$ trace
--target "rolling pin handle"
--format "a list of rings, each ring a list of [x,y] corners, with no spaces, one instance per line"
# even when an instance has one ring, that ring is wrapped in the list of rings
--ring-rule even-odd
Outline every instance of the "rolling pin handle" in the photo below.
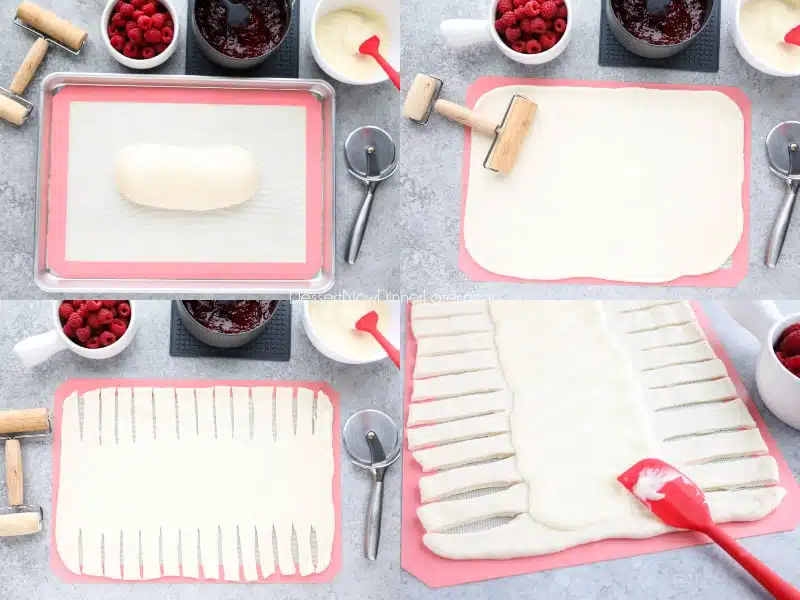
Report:
[[[10,91],[18,96],[21,96],[35,75],[37,70],[41,64],[48,50],[48,43],[45,38],[39,37],[33,44],[16,73],[9,88]]]
[[[10,439],[5,441],[6,469],[6,482],[8,493],[8,498],[10,506],[19,506],[23,504],[23,474],[22,467],[21,448],[19,440],[15,439]]]
[[[436,101],[435,106],[435,110],[441,115],[448,119],[486,135],[491,136],[495,136],[497,131],[498,124],[474,112],[467,108],[450,101],[441,99]]]

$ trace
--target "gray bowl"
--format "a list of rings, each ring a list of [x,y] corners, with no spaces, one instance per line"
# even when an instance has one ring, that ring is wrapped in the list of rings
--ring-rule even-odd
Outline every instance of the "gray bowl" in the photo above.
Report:
[[[696,33],[678,44],[666,45],[651,44],[636,37],[628,31],[617,17],[611,4],[611,0],[603,0],[606,19],[614,36],[621,45],[631,52],[642,57],[652,59],[662,59],[678,54],[689,46],[704,30],[707,26],[714,9],[716,0],[704,0],[705,4],[704,22]]]
[[[232,348],[242,346],[254,340],[261,335],[269,322],[276,313],[280,301],[270,300],[270,312],[266,319],[254,329],[239,333],[228,334],[209,329],[194,319],[181,299],[176,302],[180,320],[189,333],[200,341],[210,346],[221,348]]]
[[[202,34],[197,23],[195,7],[197,0],[190,0],[189,5],[191,29],[197,44],[202,53],[211,61],[221,67],[229,69],[244,70],[255,68],[276,52],[287,38],[293,19],[298,18],[294,13],[294,0],[277,0],[285,5],[286,11],[289,16],[284,33],[280,41],[274,47],[264,54],[256,57],[248,58],[234,58],[220,52],[209,43]]]

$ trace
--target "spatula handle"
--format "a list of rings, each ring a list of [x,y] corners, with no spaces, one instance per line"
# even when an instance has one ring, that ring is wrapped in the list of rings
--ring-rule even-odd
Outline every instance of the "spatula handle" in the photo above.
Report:
[[[395,365],[396,367],[400,368],[400,356],[399,351],[378,329],[374,329],[371,333],[387,354],[390,359]]]
[[[775,573],[762,562],[751,554],[734,539],[719,527],[713,526],[704,532],[745,569],[771,594],[778,600],[800,600],[800,591]]]

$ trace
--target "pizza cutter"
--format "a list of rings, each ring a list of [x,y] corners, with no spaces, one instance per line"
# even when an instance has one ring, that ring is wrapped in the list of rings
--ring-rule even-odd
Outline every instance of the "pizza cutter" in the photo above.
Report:
[[[786,188],[783,200],[774,221],[767,246],[765,261],[766,266],[773,268],[777,265],[786,236],[800,184],[800,122],[792,121],[786,121],[775,126],[767,136],[766,146],[771,172],[785,181]]]
[[[618,477],[618,481],[651,511],[657,517],[666,524],[674,528],[696,531],[707,535],[754,577],[757,581],[778,600],[800,600],[800,591],[775,573],[743,547],[720,527],[713,522],[705,496],[698,486],[674,467],[659,459],[649,458],[640,461]]]
[[[372,476],[372,484],[368,506],[365,533],[365,556],[370,560],[376,560],[378,552],[382,513],[384,476],[388,467],[398,459],[402,446],[398,430],[391,418],[384,413],[373,409],[367,409],[354,413],[345,423],[342,436],[344,448],[350,461],[356,466],[370,471]]]
[[[357,179],[363,182],[366,188],[366,193],[352,230],[347,253],[347,264],[355,264],[360,249],[371,210],[374,196],[380,183],[391,177],[397,169],[396,148],[391,136],[384,130],[374,126],[365,126],[355,130],[346,138],[344,150],[349,173]]]

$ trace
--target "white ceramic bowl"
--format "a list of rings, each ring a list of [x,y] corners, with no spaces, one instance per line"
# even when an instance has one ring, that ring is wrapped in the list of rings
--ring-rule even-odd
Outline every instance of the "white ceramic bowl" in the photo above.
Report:
[[[740,11],[741,7],[747,0],[734,0],[735,12],[733,30],[734,43],[739,53],[745,61],[757,70],[766,74],[779,77],[793,77],[800,76],[800,68],[795,72],[788,72],[779,70],[767,64],[755,55],[751,50],[742,36],[741,29]],[[791,23],[787,28],[787,32],[792,27]]]
[[[354,358],[342,355],[331,349],[327,344],[318,334],[309,314],[308,301],[302,301],[302,321],[305,332],[317,350],[332,360],[345,364],[366,364],[380,361],[386,359],[387,355],[381,348],[377,349],[375,356],[365,359]],[[381,329],[389,341],[397,348],[401,350],[401,317],[402,303],[398,301],[388,301],[390,310],[389,323],[381,323]]]
[[[388,76],[381,70],[374,78],[367,80],[354,80],[333,68],[321,55],[316,39],[316,25],[321,17],[333,11],[347,7],[357,6],[367,8],[381,14],[386,18],[393,44],[389,47],[382,39],[380,50],[384,57],[394,68],[399,70],[400,56],[400,0],[319,0],[311,18],[311,25],[309,39],[309,43],[312,54],[319,67],[330,77],[345,84],[362,86],[378,84],[388,80]]]
[[[137,330],[139,321],[139,307],[134,299],[128,301],[131,307],[131,318],[127,329],[123,336],[111,345],[94,349],[85,348],[72,341],[63,331],[59,315],[59,307],[62,301],[55,300],[52,309],[53,329],[45,333],[32,336],[17,343],[13,350],[17,357],[26,368],[35,366],[47,360],[60,351],[68,350],[84,358],[95,360],[101,360],[113,357],[124,351],[132,342]]]
[[[448,46],[455,48],[462,48],[488,42],[492,42],[504,55],[518,63],[528,65],[539,65],[547,63],[555,59],[561,55],[569,44],[574,28],[576,4],[575,0],[564,0],[568,13],[566,30],[561,38],[552,48],[537,54],[525,54],[517,52],[506,45],[499,35],[495,27],[497,0],[490,0],[488,10],[484,19],[455,19],[447,20],[441,23],[440,29]]]
[[[158,0],[167,10],[173,23],[173,39],[162,53],[149,59],[133,59],[125,56],[111,45],[108,33],[108,25],[112,14],[119,0],[109,0],[102,14],[100,24],[102,41],[104,45],[112,57],[121,64],[129,68],[137,70],[148,70],[159,66],[166,62],[175,52],[177,47],[180,33],[180,18],[173,4],[168,0]]]

